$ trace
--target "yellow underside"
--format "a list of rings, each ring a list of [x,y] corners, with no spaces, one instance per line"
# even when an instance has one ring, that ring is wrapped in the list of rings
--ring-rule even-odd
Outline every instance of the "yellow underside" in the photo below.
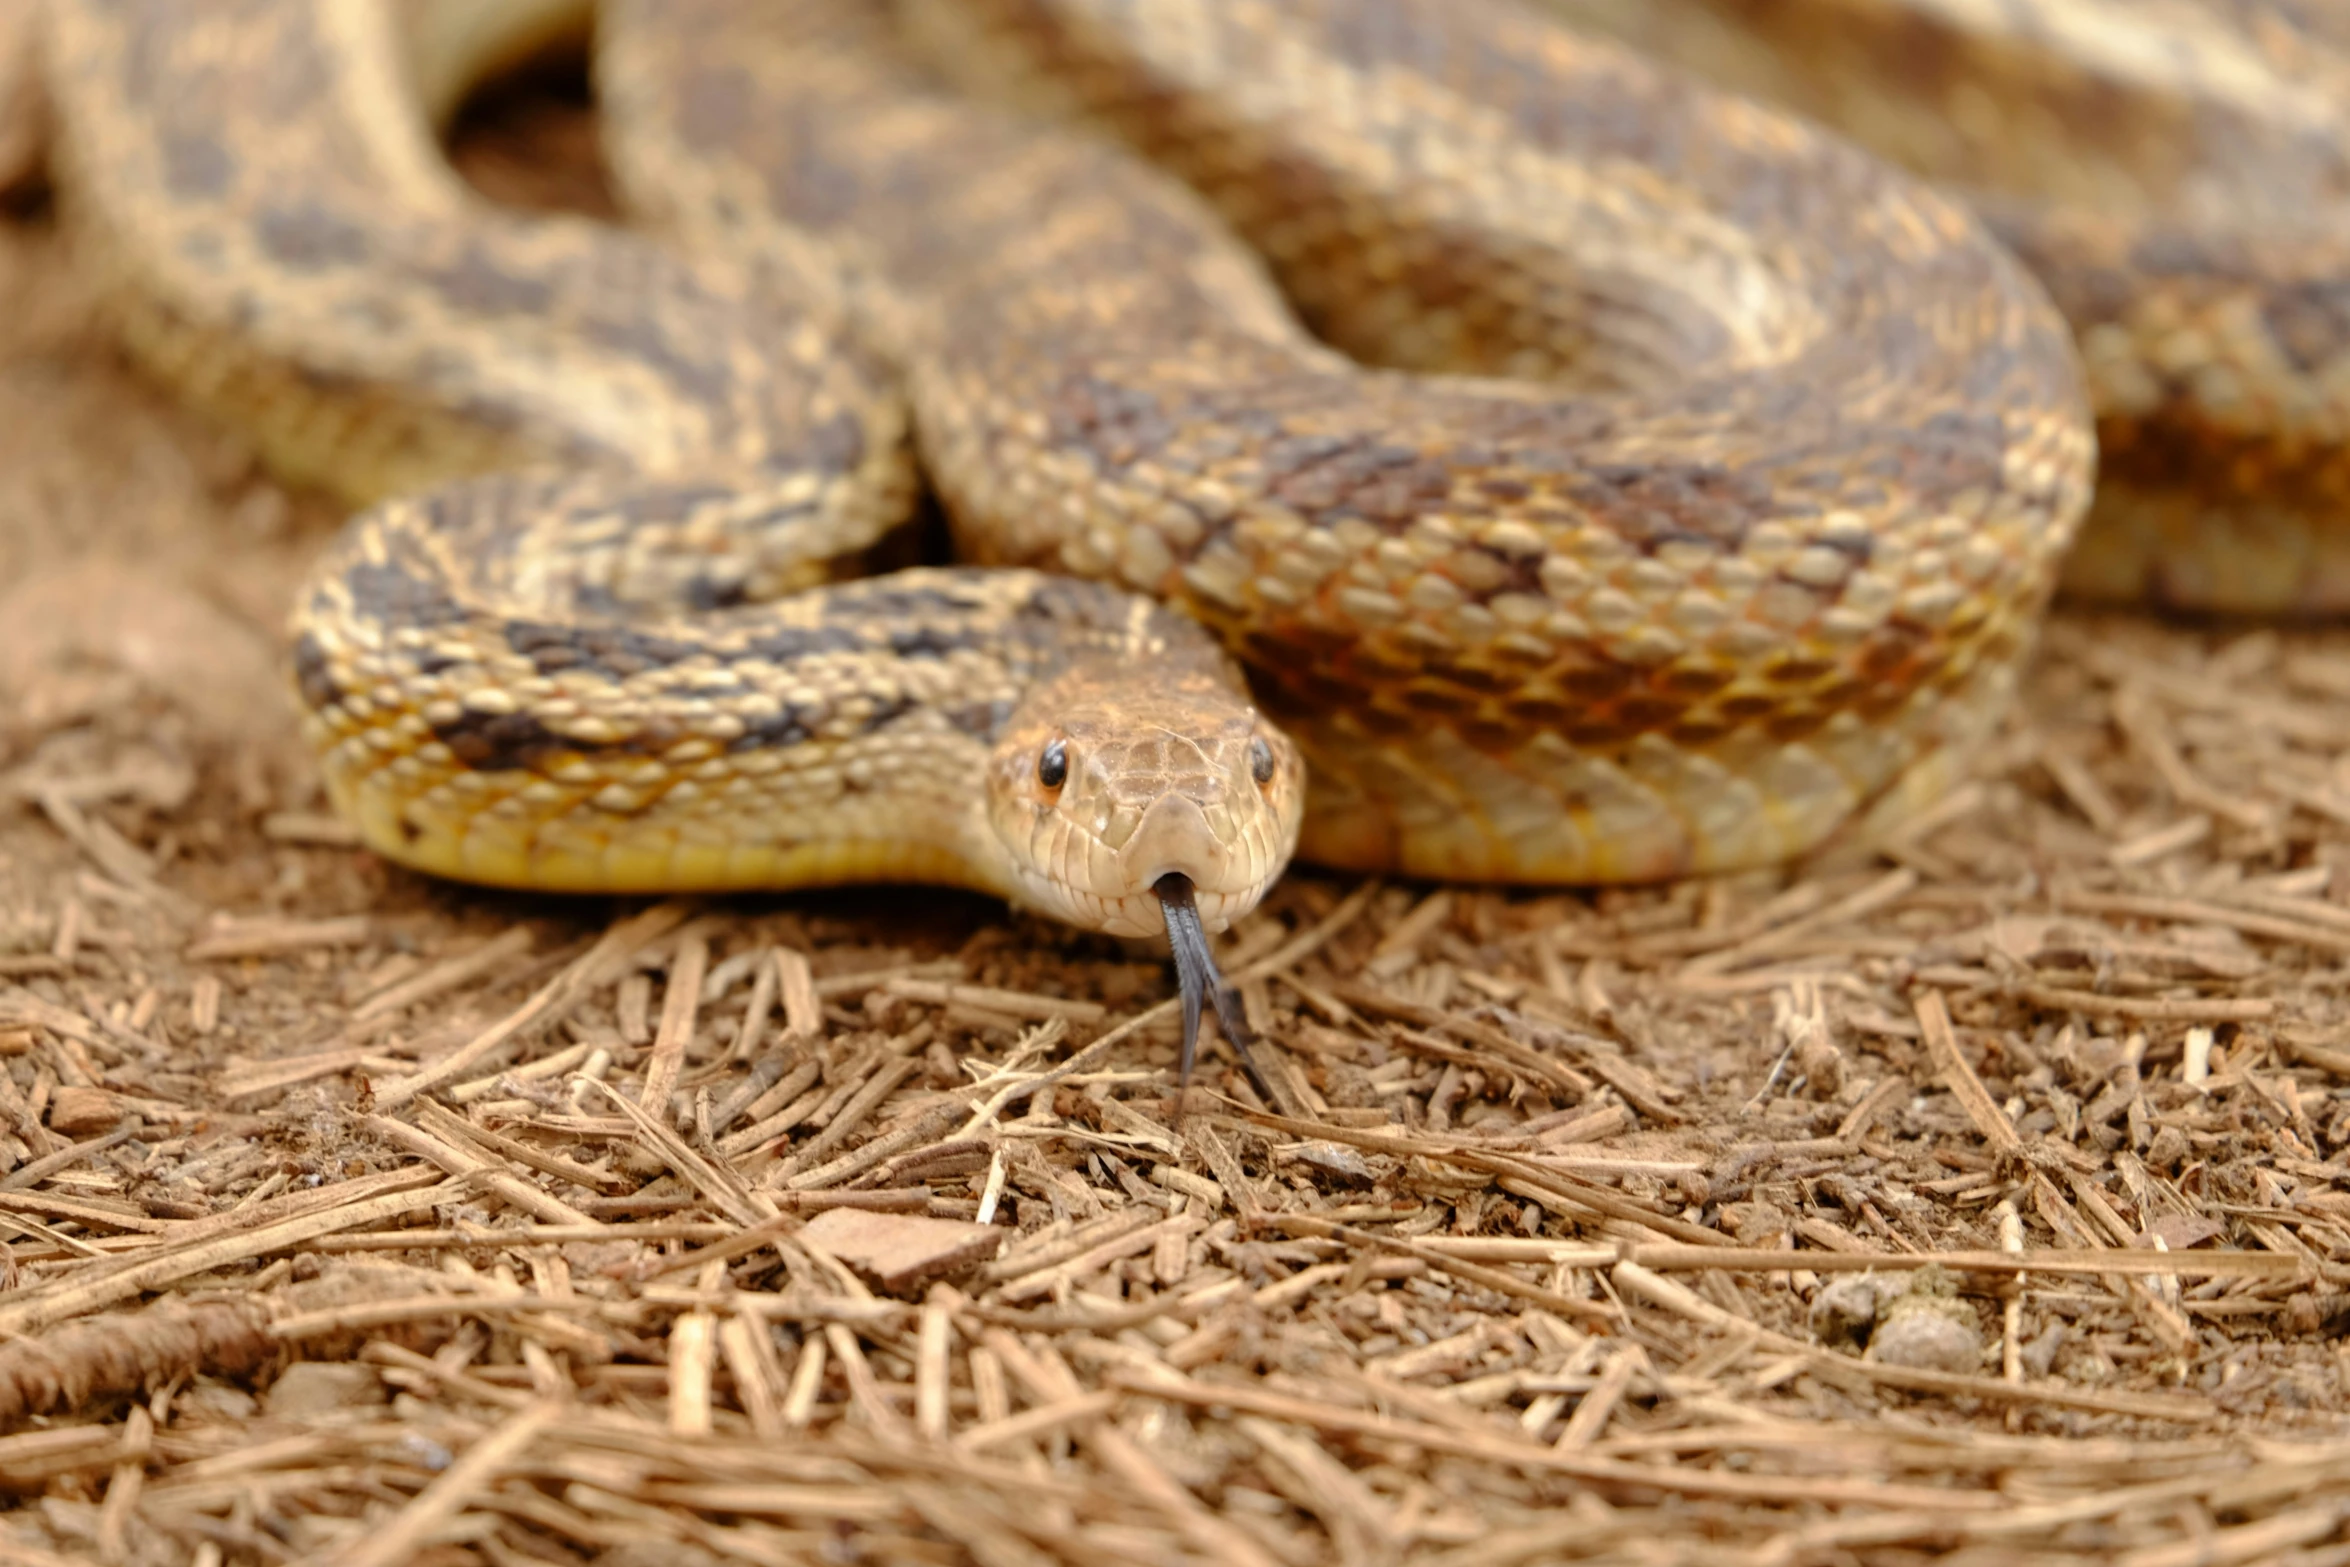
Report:
[[[411,870],[481,885],[566,893],[677,893],[799,889],[879,882],[951,885],[1000,895],[1004,890],[961,855],[933,843],[859,835],[789,845],[695,837],[671,830],[631,830],[622,822],[603,832],[554,823],[474,817],[461,831],[438,825],[420,829],[405,823],[396,798],[387,791],[369,791],[361,797],[335,800],[370,849]]]

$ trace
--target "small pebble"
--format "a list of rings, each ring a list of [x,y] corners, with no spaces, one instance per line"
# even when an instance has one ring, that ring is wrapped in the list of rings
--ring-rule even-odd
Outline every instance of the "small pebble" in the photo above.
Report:
[[[1906,1290],[1881,1300],[1865,1358],[1878,1364],[1970,1374],[1980,1370],[1985,1352],[1974,1309],[1958,1298],[1956,1277],[1930,1266],[1913,1275]]]
[[[1871,1337],[1865,1359],[1890,1366],[1968,1374],[1980,1370],[1984,1345],[1972,1324],[1936,1310],[1914,1311],[1883,1323]]]
[[[1841,1275],[1822,1285],[1810,1306],[1810,1324],[1814,1337],[1829,1348],[1856,1351],[1865,1346],[1876,1321],[1879,1303],[1879,1283],[1864,1275]]]
[[[1745,1247],[1775,1248],[1792,1229],[1793,1215],[1772,1202],[1755,1200],[1723,1204],[1719,1214],[1720,1223]]]
[[[312,1419],[348,1409],[378,1407],[388,1402],[385,1387],[373,1367],[362,1364],[322,1362],[295,1362],[262,1395],[262,1407],[275,1418]]]

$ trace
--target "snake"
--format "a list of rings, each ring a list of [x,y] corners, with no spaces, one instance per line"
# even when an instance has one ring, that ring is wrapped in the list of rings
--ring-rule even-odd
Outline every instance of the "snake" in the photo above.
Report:
[[[1550,14],[1731,90],[1793,109],[1965,200],[2048,287],[2075,332],[2097,417],[2101,469],[2091,508],[2064,566],[2062,590],[2079,599],[2239,617],[2337,617],[2350,600],[2350,301],[2350,8],[2318,0],[1542,0]]]
[[[1094,931],[1170,939],[1185,992],[1187,1076],[1203,995],[1227,1009],[1205,938],[1253,908],[1293,855],[1345,871],[1522,885],[1637,882],[1777,865],[1938,799],[2006,708],[2092,491],[2098,438],[2081,356],[2049,290],[1960,197],[1800,119],[1504,0],[615,0],[593,7],[595,94],[624,224],[498,209],[460,183],[437,137],[473,83],[587,23],[589,7],[546,0],[51,0],[44,57],[64,226],[129,357],[190,405],[244,432],[269,466],[356,508],[297,596],[290,677],[329,797],[369,848],[403,866],[476,883],[581,892],[722,891],[901,880],[970,886]],[[935,501],[957,564],[906,564],[901,545]]]

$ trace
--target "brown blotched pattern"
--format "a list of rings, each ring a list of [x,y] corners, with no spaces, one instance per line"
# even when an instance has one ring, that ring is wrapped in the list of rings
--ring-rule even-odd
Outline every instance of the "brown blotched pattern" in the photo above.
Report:
[[[545,885],[770,885],[887,874],[973,881],[1113,929],[1112,874],[1178,851],[1231,871],[1243,907],[1297,830],[1297,763],[1229,685],[1227,665],[1163,599],[1220,637],[1312,764],[1304,852],[1338,865],[1518,881],[1640,879],[1771,862],[1936,793],[2004,699],[2088,492],[2092,447],[2077,361],[2048,298],[1959,205],[1813,132],[1496,5],[1440,0],[961,0],[905,4],[902,40],[856,0],[618,0],[599,19],[599,88],[624,205],[661,240],[483,211],[450,181],[400,86],[377,0],[300,7],[87,0],[62,8],[69,203],[118,279],[129,341],[199,402],[254,425],[279,465],[394,501],[361,520],[299,609],[294,667],[340,801],[385,852],[456,874]],[[905,505],[905,414],[860,343],[888,361],[966,555],[1115,585],[989,569],[817,586]],[[487,7],[480,58],[508,13],[543,28],[546,3]],[[1087,890],[1040,894],[1030,873],[1054,860]],[[1064,784],[1039,783],[1040,748],[1072,751]]]
[[[1223,634],[1314,766],[1303,853],[1345,866],[1524,880],[1643,879],[1796,855],[1874,807],[1930,796],[2005,691],[2087,492],[2092,451],[2076,362],[2043,293],[1955,204],[1780,116],[1731,102],[1508,7],[1429,0],[948,0],[905,7],[927,68],[1015,108],[997,119],[924,90],[860,31],[853,5],[641,2],[614,7],[605,97],[652,132],[619,156],[620,175],[682,232],[737,245],[758,206],[836,246],[867,284],[851,303],[905,366],[925,458],[974,554],[1102,576],[1170,598]],[[1021,119],[1022,111],[1083,118],[1150,156],[1158,173],[1099,141]]]
[[[1543,0],[1560,17],[1610,33],[1736,89],[1798,109],[1972,201],[2047,285],[2079,336],[2099,425],[2101,482],[2063,583],[2080,596],[2237,613],[2337,614],[2350,603],[2350,410],[2350,272],[2340,239],[2350,202],[2350,9],[2295,0],[2040,0],[1958,4],[1921,0]]]

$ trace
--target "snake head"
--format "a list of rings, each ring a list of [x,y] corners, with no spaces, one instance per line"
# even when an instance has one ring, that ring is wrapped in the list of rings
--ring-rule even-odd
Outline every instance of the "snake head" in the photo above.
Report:
[[[1156,884],[1172,874],[1188,880],[1205,930],[1220,931],[1256,905],[1285,867],[1296,845],[1304,800],[1305,766],[1293,743],[1258,714],[1230,670],[1178,661],[1172,666],[1082,663],[1032,691],[999,734],[989,768],[989,813],[1025,905],[1082,927],[1125,937],[1157,937],[1168,929]]]

